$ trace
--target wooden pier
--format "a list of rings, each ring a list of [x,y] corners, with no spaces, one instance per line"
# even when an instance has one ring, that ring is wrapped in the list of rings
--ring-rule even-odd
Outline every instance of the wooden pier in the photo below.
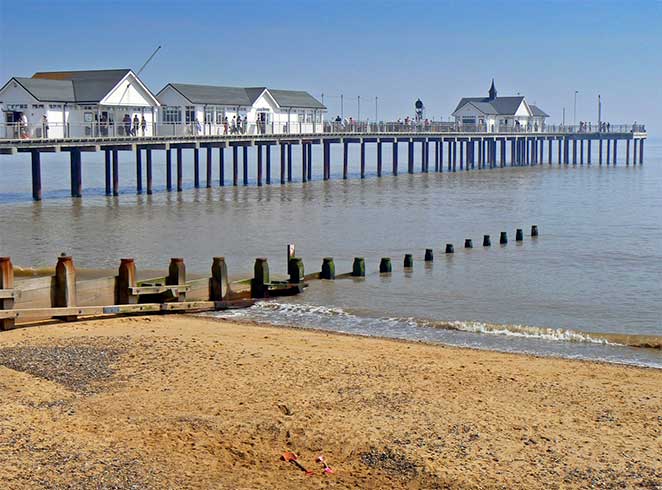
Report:
[[[83,154],[91,152],[105,152],[105,194],[115,196],[120,193],[119,154],[129,155],[135,160],[136,192],[153,194],[153,166],[156,159],[154,152],[160,152],[159,164],[165,165],[166,191],[183,190],[183,151],[193,152],[194,187],[249,185],[249,147],[256,148],[254,165],[257,186],[272,185],[272,147],[279,147],[280,185],[295,181],[292,171],[293,147],[299,146],[301,158],[301,183],[313,180],[313,145],[322,145],[322,180],[330,180],[334,146],[342,146],[342,179],[349,177],[349,146],[353,144],[360,146],[360,177],[365,179],[367,168],[366,145],[376,145],[376,175],[383,176],[383,144],[391,145],[391,174],[396,175],[401,171],[398,156],[399,144],[407,145],[406,171],[411,174],[417,172],[450,172],[548,164],[579,165],[618,165],[618,140],[625,141],[625,165],[643,164],[646,133],[623,129],[610,132],[480,133],[460,132],[324,133],[288,135],[243,135],[129,138],[96,138],[49,140],[0,140],[0,154],[31,153],[32,195],[34,200],[42,200],[41,153],[66,152],[70,154],[71,197],[79,198],[83,195]],[[225,161],[231,157],[231,182],[225,182]],[[213,168],[217,164],[219,171],[218,183],[212,182]],[[201,150],[205,153],[205,173],[200,173]],[[420,151],[420,169],[415,169],[415,154]],[[175,179],[173,183],[173,150],[175,157]],[[597,146],[597,162],[592,158]]]

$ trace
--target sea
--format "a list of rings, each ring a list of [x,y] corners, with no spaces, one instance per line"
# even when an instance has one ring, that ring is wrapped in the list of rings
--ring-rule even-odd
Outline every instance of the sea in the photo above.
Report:
[[[435,173],[420,173],[420,151],[416,151],[415,174],[406,174],[406,145],[400,145],[400,175],[391,175],[390,147],[384,151],[384,176],[376,176],[376,148],[368,143],[366,179],[360,179],[358,144],[351,147],[349,180],[342,180],[342,148],[333,145],[331,181],[323,181],[321,149],[313,150],[313,181],[300,183],[300,149],[294,148],[294,182],[280,186],[279,152],[272,148],[272,185],[255,186],[255,156],[250,149],[249,186],[231,187],[230,153],[226,154],[226,186],[220,188],[217,149],[214,153],[212,188],[193,187],[193,158],[186,149],[183,192],[165,192],[165,153],[154,151],[154,194],[136,194],[135,156],[120,152],[120,197],[105,197],[103,153],[83,153],[83,198],[69,198],[69,162],[66,154],[42,154],[44,200],[32,202],[29,155],[0,156],[0,255],[11,257],[15,266],[38,269],[52,267],[60,253],[71,254],[78,269],[115,273],[121,257],[134,257],[139,270],[166,271],[170,257],[184,257],[189,274],[208,274],[213,256],[225,256],[232,279],[250,278],[255,257],[268,257],[272,278],[286,277],[287,244],[294,244],[308,274],[320,270],[323,257],[333,257],[338,275],[351,271],[353,258],[364,257],[367,277],[310,281],[303,295],[260,302],[249,309],[215,313],[218,317],[501,351],[594,360],[662,369],[662,139],[646,141],[644,165],[625,165],[624,144],[619,145],[618,165],[597,165],[597,150],[592,165],[547,165]],[[381,257],[392,258],[392,274],[378,274]],[[404,254],[415,256],[411,270],[403,267]],[[434,250],[434,262],[423,261],[427,248]],[[498,244],[501,231],[508,232],[508,245]],[[514,241],[517,228],[524,230],[524,241]],[[491,235],[492,247],[481,246],[485,234]],[[531,225],[538,225],[539,237],[530,236]],[[201,154],[201,172],[204,186],[205,154]],[[444,253],[447,242],[454,245],[454,254]],[[467,237],[474,241],[471,250],[463,247]]]

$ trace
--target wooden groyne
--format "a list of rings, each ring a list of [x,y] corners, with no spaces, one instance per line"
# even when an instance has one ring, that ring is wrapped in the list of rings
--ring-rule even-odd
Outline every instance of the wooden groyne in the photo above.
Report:
[[[625,164],[643,164],[646,133],[619,129],[611,132],[497,133],[430,132],[420,133],[334,133],[290,135],[253,135],[123,138],[95,138],[52,140],[14,140],[0,141],[0,154],[31,153],[32,194],[34,201],[42,198],[41,153],[65,152],[70,154],[71,197],[83,196],[83,153],[103,151],[105,159],[105,194],[115,196],[120,193],[119,154],[133,154],[135,162],[136,192],[152,194],[155,152],[160,151],[159,164],[165,165],[165,187],[167,191],[183,191],[184,150],[193,154],[194,187],[213,187],[213,167],[218,166],[218,186],[249,184],[249,169],[253,167],[257,186],[274,184],[272,177],[272,153],[279,153],[280,185],[295,181],[305,183],[313,178],[313,146],[322,146],[322,179],[329,180],[332,174],[332,147],[339,144],[342,148],[342,179],[349,177],[349,145],[359,145],[360,177],[365,178],[367,172],[366,145],[376,145],[376,160],[373,164],[378,178],[384,174],[384,145],[391,145],[390,172],[396,176],[401,170],[399,160],[399,144],[407,145],[406,173],[415,173],[415,153],[420,150],[420,172],[449,172],[549,164],[582,165],[614,165],[618,163],[619,141],[625,142]],[[302,169],[300,179],[293,175],[293,150],[296,146]],[[226,182],[226,159],[231,166],[230,181]],[[201,173],[201,151],[205,153],[205,173]],[[249,150],[255,148],[253,161],[249,163]]]

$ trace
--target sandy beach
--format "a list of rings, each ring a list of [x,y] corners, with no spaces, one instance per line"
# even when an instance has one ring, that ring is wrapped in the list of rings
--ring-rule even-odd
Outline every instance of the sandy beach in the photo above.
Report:
[[[97,320],[18,329],[0,334],[0,481],[5,489],[60,488],[76,489],[145,488],[153,489],[424,488],[479,489],[662,488],[662,372],[658,370],[489,352],[319,332],[234,323],[199,317],[175,315]],[[308,475],[280,457],[288,449],[314,474]],[[326,475],[316,457],[322,454],[335,473]]]

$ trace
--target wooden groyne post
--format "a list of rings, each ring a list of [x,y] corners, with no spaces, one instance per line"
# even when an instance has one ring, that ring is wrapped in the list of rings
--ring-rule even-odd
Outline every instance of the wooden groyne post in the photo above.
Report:
[[[14,304],[14,272],[12,263],[10,257],[0,257],[0,310],[9,310],[13,308]],[[14,327],[15,320],[12,318],[7,318],[5,319],[0,319],[0,330],[7,330]]]

